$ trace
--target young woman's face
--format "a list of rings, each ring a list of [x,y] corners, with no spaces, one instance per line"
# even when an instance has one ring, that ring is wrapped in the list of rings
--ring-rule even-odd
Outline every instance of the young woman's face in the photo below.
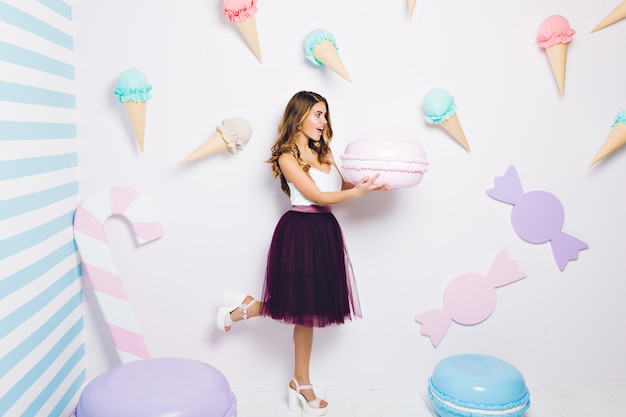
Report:
[[[309,138],[315,141],[319,141],[321,138],[327,123],[326,117],[327,111],[326,106],[324,102],[318,102],[313,105],[304,119],[301,124],[301,132]]]

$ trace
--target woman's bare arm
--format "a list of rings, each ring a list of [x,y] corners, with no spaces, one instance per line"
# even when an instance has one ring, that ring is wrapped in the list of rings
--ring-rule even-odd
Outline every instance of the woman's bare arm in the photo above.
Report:
[[[372,191],[389,189],[388,185],[384,183],[376,184],[375,182],[379,175],[377,174],[371,177],[363,177],[357,184],[353,185],[343,181],[347,186],[340,191],[328,192],[320,191],[316,184],[312,179],[304,170],[293,155],[289,153],[284,153],[277,159],[281,170],[287,181],[293,183],[304,196],[315,204],[322,206],[338,204],[364,195]]]

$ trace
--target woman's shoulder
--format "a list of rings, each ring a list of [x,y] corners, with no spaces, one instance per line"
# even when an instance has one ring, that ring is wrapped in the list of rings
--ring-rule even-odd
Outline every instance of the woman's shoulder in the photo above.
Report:
[[[326,161],[332,165],[336,164],[335,163],[334,154],[333,156],[332,150],[329,149],[325,157]]]
[[[295,158],[296,157],[296,153],[295,150],[291,149],[283,149],[285,150],[281,150],[279,155],[278,156],[279,158],[284,156],[287,155],[291,156]]]
[[[290,161],[297,162],[297,159],[295,154],[296,153],[291,150],[287,150],[279,154],[277,159],[279,163]]]

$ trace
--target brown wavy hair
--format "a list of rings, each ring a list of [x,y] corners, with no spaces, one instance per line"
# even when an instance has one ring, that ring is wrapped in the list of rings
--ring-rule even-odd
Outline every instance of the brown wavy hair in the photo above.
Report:
[[[317,154],[317,160],[321,163],[329,163],[327,158],[330,150],[329,145],[333,135],[329,108],[327,100],[322,96],[316,93],[308,91],[300,91],[293,96],[287,104],[278,128],[278,135],[274,144],[271,149],[271,157],[267,160],[271,165],[274,178],[279,177],[281,182],[281,188],[289,197],[290,191],[286,179],[283,174],[278,163],[278,158],[284,153],[292,153],[304,171],[308,173],[310,166],[301,159],[300,154],[294,140],[300,128],[301,124],[306,117],[313,106],[319,102],[323,102],[326,106],[327,112],[326,117],[327,123],[324,128],[323,134],[319,141],[309,139],[308,146]]]

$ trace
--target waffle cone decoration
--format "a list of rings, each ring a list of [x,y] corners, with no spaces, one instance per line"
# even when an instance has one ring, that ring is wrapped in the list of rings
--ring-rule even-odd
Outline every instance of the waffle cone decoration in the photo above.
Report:
[[[255,14],[258,12],[257,5],[258,0],[222,0],[223,10],[222,14],[226,17],[229,22],[236,24],[247,43],[259,62],[262,62],[261,52],[256,23]]]
[[[626,18],[626,0],[623,0],[616,8],[599,23],[591,30],[591,33],[595,32],[604,28],[625,18]]]
[[[567,56],[568,44],[555,44],[545,50],[548,57],[553,74],[557,83],[558,89],[562,97],[564,95],[566,71]]]
[[[132,126],[133,130],[141,151],[143,153],[144,149],[145,127],[146,116],[146,112],[147,102],[136,102],[128,101],[124,103],[124,104]]]
[[[604,158],[625,144],[626,144],[626,125],[621,122],[617,122],[612,128],[612,129],[600,148],[589,165],[590,167],[600,160]]]
[[[571,28],[567,19],[559,15],[554,15],[545,19],[540,26],[538,34],[536,38],[540,48],[545,50],[561,96],[564,96],[568,44],[572,41],[576,31]]]
[[[453,116],[446,120],[440,123],[441,127],[460,144],[469,152],[471,150],[461,125],[457,114],[454,114]]]
[[[222,152],[228,150],[226,142],[219,131],[216,131],[212,136],[203,143],[190,154],[182,161],[178,164],[179,166],[202,158]]]
[[[262,63],[262,59],[260,46],[256,24],[255,16],[251,16],[251,17],[244,21],[236,22],[237,26],[254,54],[258,60],[258,61]]]
[[[179,166],[225,151],[235,154],[239,150],[243,149],[250,139],[252,134],[252,129],[249,123],[246,119],[239,117],[232,117],[234,118],[224,119],[221,124],[216,127],[216,131],[203,143],[178,164]]]
[[[325,66],[333,71],[349,82],[351,82],[350,77],[339,55],[337,45],[333,34],[323,29],[317,29],[308,34],[304,42],[304,46],[306,58],[317,66]]]
[[[351,81],[350,77],[342,62],[338,52],[330,41],[324,40],[314,48],[313,56],[330,69],[348,81]]]
[[[409,17],[412,19],[414,11],[416,4],[416,0],[408,0],[408,7]]]

